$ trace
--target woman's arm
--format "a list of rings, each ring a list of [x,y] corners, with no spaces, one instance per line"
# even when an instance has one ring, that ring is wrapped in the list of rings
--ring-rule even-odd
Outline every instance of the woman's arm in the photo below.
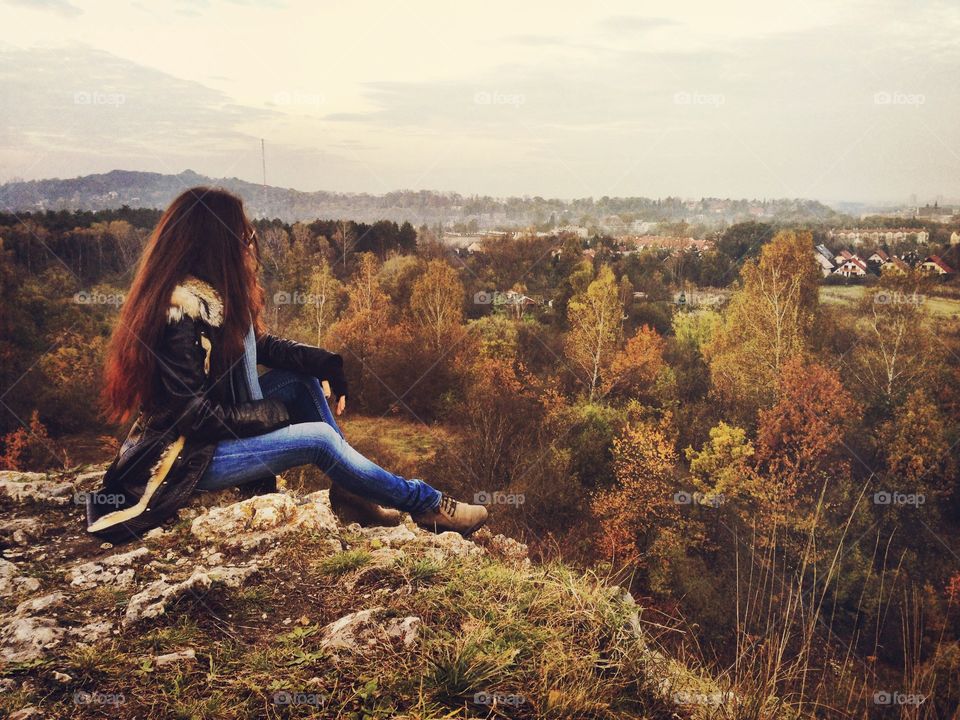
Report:
[[[266,399],[228,405],[208,400],[204,392],[207,376],[205,369],[206,350],[200,343],[200,336],[194,320],[187,316],[178,321],[167,325],[157,353],[158,375],[159,379],[157,405],[178,432],[192,439],[212,441],[263,434],[292,423],[289,412],[283,403],[275,399]]]
[[[257,362],[268,367],[293,371],[316,377],[329,383],[334,394],[339,398],[345,398],[347,394],[347,385],[343,370],[343,360],[341,355],[332,353],[324,349],[263,333],[257,340]]]

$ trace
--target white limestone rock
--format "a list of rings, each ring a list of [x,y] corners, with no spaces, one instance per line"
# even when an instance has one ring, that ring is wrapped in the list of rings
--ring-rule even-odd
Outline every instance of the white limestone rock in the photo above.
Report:
[[[121,587],[127,587],[132,584],[135,574],[135,568],[130,566],[137,561],[149,555],[149,550],[145,547],[139,547],[127,552],[116,554],[98,560],[80,564],[67,571],[65,577],[72,587],[80,589],[89,589],[97,586],[110,585]],[[141,560],[137,565],[143,564]]]
[[[125,629],[146,619],[157,617],[164,614],[171,603],[182,595],[197,589],[206,590],[216,585],[234,588],[238,587],[258,569],[256,563],[245,566],[235,567],[218,567],[207,569],[201,566],[195,569],[189,577],[179,582],[171,583],[162,578],[152,583],[131,598],[127,606],[123,623]]]
[[[41,657],[44,651],[59,644],[66,633],[66,629],[60,626],[56,618],[49,614],[41,615],[33,615],[54,608],[63,602],[65,596],[58,592],[21,602],[13,613],[0,619],[0,660],[8,663],[29,661]]]
[[[39,518],[33,517],[17,517],[3,521],[0,525],[0,539],[6,543],[11,545],[24,546],[30,545],[32,540],[36,539],[42,533],[42,524]]]
[[[273,493],[258,496],[226,506],[212,508],[193,520],[190,532],[201,541],[244,550],[250,550],[277,539],[291,532],[302,530],[337,533],[339,526],[330,508],[328,496],[324,493],[314,493],[303,498],[298,502],[296,498],[284,493]]]
[[[333,656],[363,655],[374,652],[379,648],[396,643],[409,650],[417,643],[422,622],[418,616],[409,616],[404,618],[388,617],[385,608],[377,606],[369,609],[351,613],[325,626],[321,632],[320,646]]]
[[[185,661],[192,661],[196,659],[196,652],[192,647],[186,649],[152,657],[151,661],[157,666],[162,666]]]
[[[17,502],[24,502],[29,500],[61,505],[69,504],[74,488],[74,483],[66,480],[54,480],[44,473],[9,471],[0,471],[0,495],[4,495]]]
[[[357,524],[351,524],[350,529],[354,530],[361,535],[367,540],[373,543],[379,543],[383,546],[391,548],[397,548],[417,540],[417,534],[413,532],[410,528],[403,524],[391,527],[381,527],[377,526],[369,527],[362,527]]]
[[[39,581],[35,578],[20,575],[18,567],[13,563],[7,560],[0,559],[0,597],[8,597],[16,593],[21,592],[29,593],[35,592],[39,589],[40,585]]]

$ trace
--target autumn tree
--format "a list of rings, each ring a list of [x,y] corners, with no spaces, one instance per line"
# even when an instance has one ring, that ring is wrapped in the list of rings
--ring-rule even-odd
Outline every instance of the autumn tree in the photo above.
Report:
[[[923,306],[925,296],[917,292],[915,287],[911,290],[896,290],[883,287],[867,293],[863,301],[860,314],[855,325],[856,343],[850,353],[843,358],[845,367],[873,411],[882,418],[889,418],[894,409],[916,390],[931,389],[942,362],[943,347],[935,338]]]
[[[924,390],[916,390],[896,409],[892,418],[880,427],[878,433],[879,447],[884,458],[888,477],[895,481],[906,492],[916,493],[931,490],[942,494],[951,491],[956,483],[956,466],[950,453],[951,445],[947,432],[948,423],[936,404]]]
[[[410,301],[410,311],[415,323],[424,334],[435,351],[441,350],[446,343],[456,339],[452,336],[462,328],[464,288],[455,269],[443,260],[433,260],[428,262],[424,271],[413,285]]]
[[[373,253],[362,253],[347,289],[348,299],[346,313],[330,330],[329,335],[344,356],[345,366],[351,385],[351,395],[367,406],[382,409],[398,395],[390,376],[395,363],[392,354],[402,341],[403,329],[395,322],[392,305],[382,288],[378,277],[379,263]]]
[[[612,393],[646,402],[652,402],[654,398],[654,386],[660,381],[667,382],[667,376],[673,376],[664,359],[665,341],[657,332],[645,324],[637,333],[628,340],[623,348],[614,354],[609,367],[602,379],[600,391],[604,397]]]
[[[812,255],[813,242],[810,232],[781,231],[763,248],[758,261],[747,261],[741,272],[741,286],[732,297],[723,322],[707,349],[714,393],[738,416],[749,422],[754,411],[771,403],[784,364],[806,350],[817,307],[820,275]]]
[[[602,266],[596,277],[583,292],[577,294],[569,301],[567,313],[570,328],[566,341],[566,354],[576,369],[583,372],[583,380],[588,392],[588,399],[591,403],[600,388],[603,373],[611,363],[622,333],[623,305],[620,300],[618,286],[612,270],[607,266]]]
[[[734,501],[741,499],[750,503],[758,494],[760,481],[753,468],[755,450],[744,429],[721,422],[709,430],[709,439],[699,451],[688,447],[685,452],[690,472],[697,490],[708,496]]]
[[[809,527],[809,517],[805,514],[816,502],[826,481],[837,495],[845,492],[844,482],[849,478],[850,454],[845,445],[845,438],[859,409],[838,373],[834,370],[796,356],[783,365],[776,387],[777,399],[773,406],[760,411],[756,445],[756,468],[763,478],[760,495],[761,513],[781,525]]]
[[[70,459],[51,439],[44,424],[40,421],[38,410],[33,410],[30,416],[29,424],[12,431],[0,439],[0,470],[42,471],[54,467],[67,467]]]
[[[679,462],[666,422],[642,421],[627,427],[622,435],[614,440],[614,462],[616,485],[595,495],[593,503],[593,512],[599,523],[599,549],[605,556],[626,564],[642,564],[658,538],[660,532],[675,523],[678,516],[678,506],[673,497],[678,488]]]
[[[471,474],[477,483],[472,490],[488,492],[504,488],[522,472],[523,458],[530,453],[524,453],[532,436],[527,426],[533,406],[528,395],[528,389],[518,378],[511,360],[499,358],[481,358],[470,367],[470,380],[467,384],[464,399],[457,415],[469,439],[462,451],[462,458],[472,471]],[[527,412],[518,412],[522,407]]]
[[[342,220],[338,222],[330,239],[330,244],[334,251],[335,258],[341,262],[345,270],[347,266],[348,255],[352,252],[357,240],[355,225],[351,222]]]
[[[379,274],[381,285],[396,307],[405,307],[409,306],[414,284],[423,272],[425,262],[417,256],[395,254],[383,262]]]
[[[310,302],[305,306],[316,332],[316,344],[319,346],[323,344],[324,333],[335,318],[337,309],[343,289],[343,284],[334,277],[329,263],[325,257],[321,256],[319,264],[313,266],[308,282],[307,290]]]
[[[675,313],[672,319],[672,345],[670,355],[671,364],[676,375],[678,396],[681,401],[689,402],[705,396],[709,388],[709,370],[704,357],[704,349],[710,342],[721,321],[720,314],[712,310],[701,310]]]

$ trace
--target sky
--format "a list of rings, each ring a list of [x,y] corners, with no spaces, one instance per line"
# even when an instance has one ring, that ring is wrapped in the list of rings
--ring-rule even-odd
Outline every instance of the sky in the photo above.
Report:
[[[264,140],[267,183],[299,189],[381,193],[402,189],[569,198],[593,196],[800,198],[888,203],[960,199],[960,3],[931,0],[854,2],[845,0],[610,1],[352,2],[317,0],[133,0],[0,0],[0,180],[70,177],[118,169],[176,173],[188,168],[207,176],[263,180],[260,139]]]

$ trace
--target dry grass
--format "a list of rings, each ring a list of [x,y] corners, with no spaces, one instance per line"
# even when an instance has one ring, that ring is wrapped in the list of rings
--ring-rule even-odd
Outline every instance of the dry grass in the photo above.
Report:
[[[301,536],[285,541],[279,564],[263,570],[254,583],[240,590],[214,590],[199,602],[186,595],[166,615],[94,648],[73,649],[38,665],[4,668],[4,674],[33,683],[30,692],[0,695],[0,715],[31,703],[40,705],[49,717],[184,718],[261,718],[314,717],[335,718],[673,718],[651,689],[663,676],[649,676],[647,639],[636,631],[636,609],[597,578],[559,565],[521,569],[487,558],[457,558],[445,562],[412,550],[385,567],[369,565],[373,548],[354,540],[347,551],[331,555],[322,539]],[[319,645],[320,628],[343,615],[374,605],[384,606],[392,616],[420,616],[424,627],[417,650],[384,647],[375,658],[333,659]],[[117,598],[95,591],[79,596],[116,620],[123,612]],[[149,658],[189,647],[196,649],[197,661],[157,667]],[[118,706],[83,705],[73,701],[76,690],[124,698]],[[299,693],[322,704],[285,705],[274,701],[283,692]],[[53,678],[54,671],[70,674],[72,680],[64,685]]]

